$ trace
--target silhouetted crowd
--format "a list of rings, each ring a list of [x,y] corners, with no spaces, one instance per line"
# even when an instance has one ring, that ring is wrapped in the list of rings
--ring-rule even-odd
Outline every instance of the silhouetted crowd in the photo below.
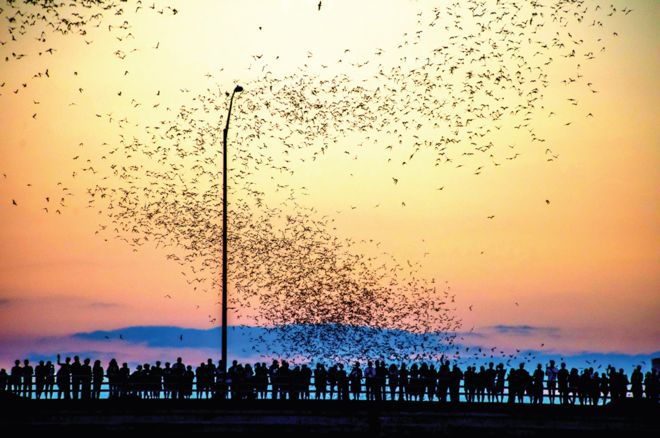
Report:
[[[544,367],[540,364],[530,373],[523,363],[507,372],[503,364],[483,366],[469,366],[464,370],[446,360],[441,360],[437,369],[435,364],[421,363],[390,365],[381,360],[369,361],[364,369],[358,361],[349,369],[340,363],[328,367],[319,363],[313,369],[305,365],[290,366],[288,362],[274,360],[269,367],[266,363],[240,364],[235,360],[225,373],[220,360],[216,366],[211,359],[193,369],[179,358],[173,364],[169,362],[139,365],[132,371],[126,362],[120,367],[113,358],[105,370],[97,359],[92,366],[90,359],[66,358],[63,363],[59,355],[57,359],[58,371],[51,361],[41,361],[34,369],[26,358],[22,364],[18,359],[8,375],[5,369],[0,370],[0,390],[31,398],[82,399],[101,399],[102,385],[107,382],[108,398],[176,399],[203,398],[244,400],[265,399],[298,400],[318,399],[356,400],[363,399],[377,401],[387,400],[459,402],[462,395],[467,402],[543,403],[545,397],[549,403],[592,405],[627,398],[630,390],[632,398],[658,400],[660,376],[655,369],[644,374],[640,366],[635,367],[629,378],[624,371],[610,366],[602,374],[590,367],[579,372],[575,367],[569,370],[563,362],[558,368],[552,360]]]

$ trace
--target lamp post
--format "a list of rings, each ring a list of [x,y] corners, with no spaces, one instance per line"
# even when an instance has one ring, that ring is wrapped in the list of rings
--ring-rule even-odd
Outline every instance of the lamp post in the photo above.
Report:
[[[227,118],[225,127],[223,131],[223,199],[222,222],[222,320],[221,347],[222,371],[226,373],[227,367],[227,154],[227,139],[233,99],[235,94],[243,91],[243,87],[237,84],[231,95]]]

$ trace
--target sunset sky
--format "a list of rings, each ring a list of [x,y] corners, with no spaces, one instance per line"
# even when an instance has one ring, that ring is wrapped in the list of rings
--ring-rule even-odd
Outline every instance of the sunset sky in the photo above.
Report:
[[[550,66],[543,110],[530,121],[545,143],[532,142],[505,126],[495,139],[497,158],[476,157],[458,169],[455,162],[434,166],[435,154],[425,150],[403,167],[383,159],[389,135],[379,129],[368,133],[371,142],[358,149],[358,136],[348,135],[343,144],[330,147],[320,160],[293,163],[297,172],[276,182],[307,187],[299,202],[335,219],[336,233],[349,239],[381,241],[378,249],[368,245],[358,250],[376,254],[385,250],[401,261],[420,262],[422,276],[448,283],[456,296],[455,311],[464,328],[484,336],[463,341],[512,349],[540,349],[563,356],[588,351],[646,356],[660,351],[660,155],[657,78],[660,74],[657,26],[660,10],[655,0],[612,2],[619,11],[631,6],[633,13],[605,16],[603,29],[575,28],[576,38],[601,39],[595,59],[581,62],[582,84],[564,85],[561,80],[576,75],[576,70],[564,71],[560,60]],[[95,175],[78,171],[87,159],[93,167],[118,139],[117,125],[108,123],[108,115],[147,124],[174,117],[165,107],[177,108],[208,89],[232,90],[235,84],[260,80],[264,63],[275,77],[319,75],[323,79],[343,74],[358,83],[366,73],[350,63],[368,60],[386,69],[427,57],[436,45],[454,45],[453,40],[427,39],[399,48],[407,33],[414,36],[420,12],[427,22],[434,8],[423,1],[323,1],[319,11],[316,1],[277,0],[223,1],[156,1],[156,10],[171,5],[178,13],[126,10],[132,36],[118,40],[120,33],[108,32],[108,23],[122,24],[123,19],[112,17],[84,35],[60,35],[38,25],[17,42],[1,30],[0,112],[0,366],[28,354],[49,356],[58,351],[102,351],[133,358],[177,354],[178,346],[150,350],[147,344],[88,342],[70,334],[150,325],[210,329],[209,314],[219,315],[218,291],[194,292],[164,250],[146,246],[136,252],[122,241],[95,234],[104,216],[87,207],[86,190],[96,184]],[[275,182],[264,177],[260,188],[276,199]],[[55,213],[64,186],[70,193],[60,214]],[[235,101],[238,118],[245,114],[240,94]],[[126,127],[125,135],[140,135],[139,128]],[[549,24],[548,34],[569,31]],[[11,52],[28,54],[21,60],[11,59]],[[48,68],[49,78],[32,78]],[[559,158],[548,162],[547,147]],[[120,49],[127,53],[123,60],[113,53]],[[47,43],[35,40],[45,30]],[[50,47],[58,49],[53,54],[39,53]],[[438,1],[441,10],[453,2]],[[515,161],[503,158],[519,152]],[[590,8],[602,2],[584,2]]]

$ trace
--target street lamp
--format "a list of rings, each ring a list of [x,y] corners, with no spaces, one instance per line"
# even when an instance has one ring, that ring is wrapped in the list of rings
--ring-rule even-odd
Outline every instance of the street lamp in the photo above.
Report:
[[[221,346],[222,371],[226,373],[227,367],[227,139],[233,99],[235,94],[243,91],[243,87],[237,84],[231,95],[227,118],[225,127],[223,131],[223,200],[222,223],[222,323]]]

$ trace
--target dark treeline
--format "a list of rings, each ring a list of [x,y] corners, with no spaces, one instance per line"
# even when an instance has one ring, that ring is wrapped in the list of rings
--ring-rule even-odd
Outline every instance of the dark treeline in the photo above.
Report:
[[[220,360],[216,366],[211,359],[193,369],[179,358],[174,362],[139,365],[132,371],[126,362],[120,366],[114,358],[103,368],[101,361],[67,357],[63,362],[58,354],[56,363],[40,361],[34,369],[28,360],[17,361],[8,374],[5,369],[0,370],[0,391],[31,398],[66,399],[101,399],[102,385],[107,383],[108,398],[174,399],[205,398],[241,400],[254,399],[307,400],[311,399],[433,401],[458,403],[462,399],[467,402],[526,403],[541,404],[546,398],[548,403],[595,405],[627,398],[630,392],[634,399],[658,400],[660,374],[654,369],[645,373],[637,365],[629,376],[622,370],[609,366],[602,374],[589,367],[579,372],[576,368],[568,369],[564,362],[558,368],[552,360],[544,368],[541,363],[530,373],[523,363],[507,371],[503,364],[483,366],[468,366],[465,370],[442,359],[438,366],[424,362],[410,364],[387,364],[382,360],[369,361],[365,368],[357,361],[349,369],[340,363],[328,366],[319,363],[313,369],[305,365],[292,366],[286,361],[274,360],[269,367],[266,363],[240,364],[234,361],[225,374]]]

